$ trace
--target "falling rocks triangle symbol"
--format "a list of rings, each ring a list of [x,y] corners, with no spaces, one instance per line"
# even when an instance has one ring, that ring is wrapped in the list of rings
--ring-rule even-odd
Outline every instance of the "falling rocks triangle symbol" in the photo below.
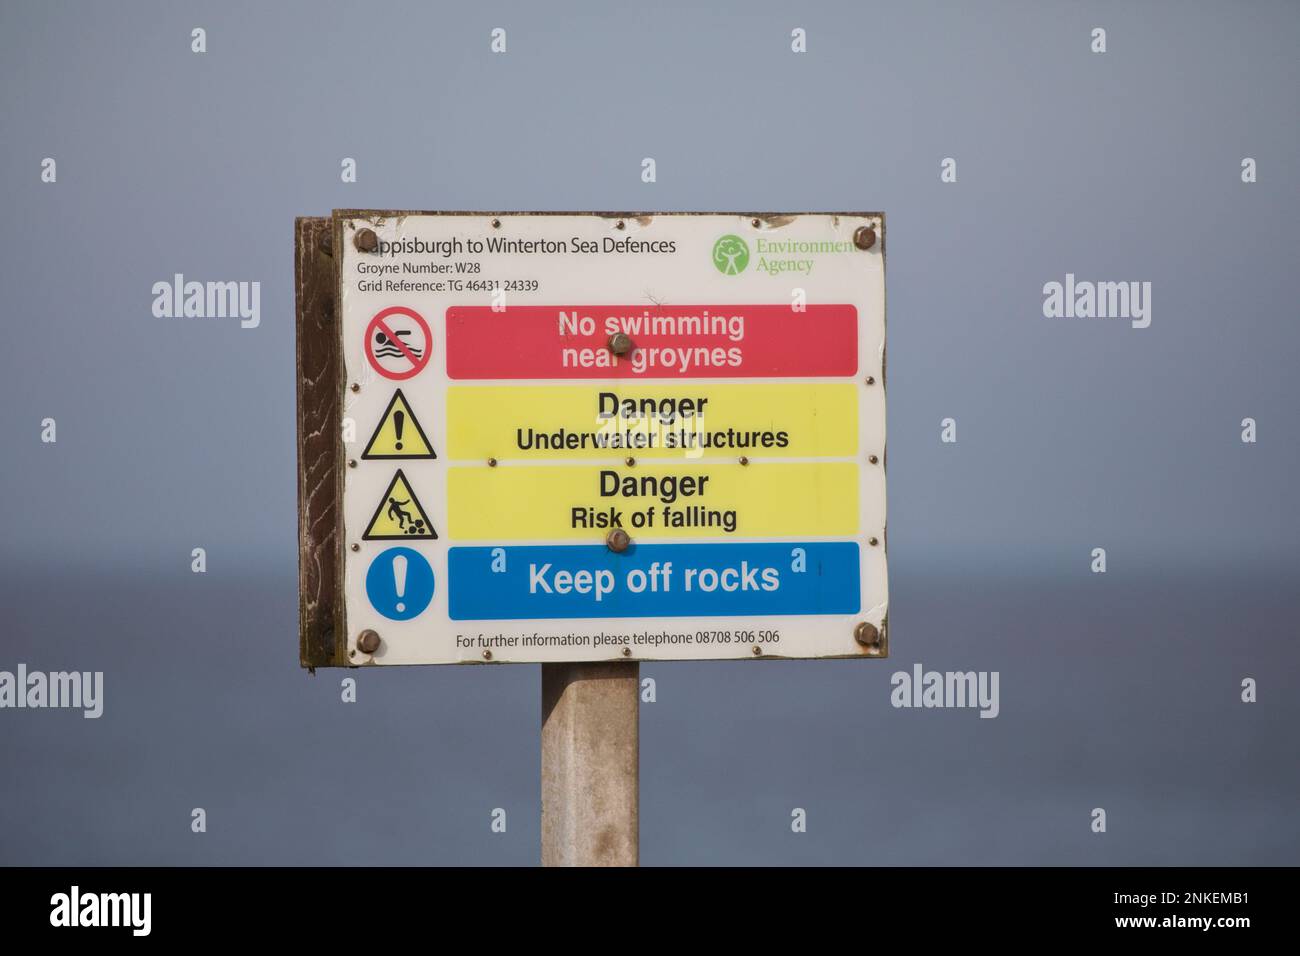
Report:
[[[364,535],[362,540],[406,540],[437,539],[437,535],[426,513],[400,468],[396,473],[379,503]]]

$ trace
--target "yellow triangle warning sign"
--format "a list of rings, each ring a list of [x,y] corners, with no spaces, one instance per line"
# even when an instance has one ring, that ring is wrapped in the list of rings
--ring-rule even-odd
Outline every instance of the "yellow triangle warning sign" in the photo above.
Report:
[[[363,536],[363,540],[399,540],[437,539],[437,535],[427,515],[400,468],[384,494]]]
[[[400,389],[397,389],[361,456],[364,459],[431,459],[437,457],[428,439]]]

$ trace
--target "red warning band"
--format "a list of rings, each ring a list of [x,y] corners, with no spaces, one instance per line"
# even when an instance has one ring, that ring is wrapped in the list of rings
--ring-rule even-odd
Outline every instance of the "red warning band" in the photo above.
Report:
[[[447,309],[447,374],[454,379],[738,378],[745,377],[846,377],[858,373],[857,309],[850,304],[809,305],[798,311],[789,305],[715,305],[665,306],[517,306],[498,311],[482,306],[458,306]],[[621,333],[631,339],[631,351],[617,356],[610,349],[611,337]]]

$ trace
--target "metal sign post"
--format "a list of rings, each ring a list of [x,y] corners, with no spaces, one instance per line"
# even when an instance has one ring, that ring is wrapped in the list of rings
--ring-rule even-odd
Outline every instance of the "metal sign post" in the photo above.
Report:
[[[542,863],[546,866],[636,866],[639,858],[638,809],[639,779],[639,664],[632,662],[542,664],[541,778],[542,782]]]

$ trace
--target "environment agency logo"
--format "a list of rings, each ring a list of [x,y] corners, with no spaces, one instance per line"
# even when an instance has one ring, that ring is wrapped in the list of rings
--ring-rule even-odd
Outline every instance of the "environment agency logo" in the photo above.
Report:
[[[736,275],[745,270],[749,260],[749,249],[747,244],[741,237],[729,234],[721,237],[715,242],[712,254],[713,262],[720,272],[725,275]]]

